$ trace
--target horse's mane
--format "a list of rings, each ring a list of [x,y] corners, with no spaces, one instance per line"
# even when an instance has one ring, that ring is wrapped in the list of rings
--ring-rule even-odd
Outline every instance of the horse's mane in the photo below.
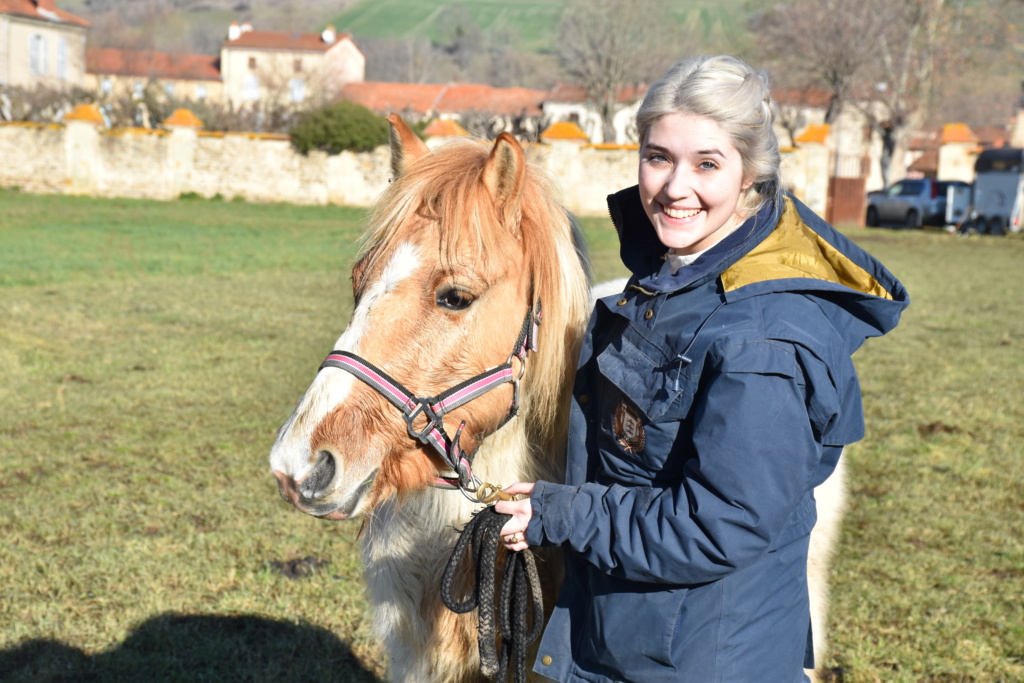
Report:
[[[527,268],[532,274],[532,302],[541,302],[543,321],[539,329],[538,353],[532,355],[524,383],[522,415],[546,447],[563,438],[568,411],[561,408],[571,386],[580,340],[590,310],[589,286],[584,254],[568,214],[558,202],[554,184],[544,170],[528,159],[517,225],[504,226],[480,177],[491,148],[477,141],[453,141],[420,158],[390,184],[370,216],[370,226],[361,249],[361,270],[389,252],[403,239],[402,227],[414,223],[417,215],[436,220],[440,231],[440,255],[442,263],[452,261],[458,244],[474,243],[481,258],[500,258],[503,241],[497,240],[496,230],[518,230]]]

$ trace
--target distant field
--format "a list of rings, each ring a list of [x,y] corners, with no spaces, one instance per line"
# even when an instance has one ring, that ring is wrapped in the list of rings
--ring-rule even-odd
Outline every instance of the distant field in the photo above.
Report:
[[[0,681],[24,683],[43,681],[350,681],[381,681],[385,670],[378,641],[369,628],[354,524],[324,522],[298,513],[280,500],[266,462],[273,436],[345,324],[351,305],[348,270],[365,213],[355,209],[193,201],[157,202],[42,196],[0,191],[0,649]],[[844,683],[1024,681],[1024,373],[1024,237],[962,239],[941,233],[853,229],[846,233],[883,259],[908,287],[913,301],[899,329],[857,352],[867,418],[867,438],[849,449],[851,500],[833,578],[831,680]],[[619,274],[614,233],[603,218],[583,221],[599,279]]]
[[[464,9],[485,34],[510,29],[519,41],[516,47],[525,51],[550,52],[556,49],[559,26],[565,3],[543,0],[522,0],[512,3],[501,0],[469,0],[462,2],[446,2],[442,0],[357,0],[336,15],[331,23],[357,37],[388,38],[421,37],[436,41],[444,27],[438,19],[445,16],[445,10],[457,6]],[[729,0],[722,2],[668,3],[672,10],[672,19],[711,42],[718,40],[731,43],[732,47],[745,45],[749,38],[746,28],[746,19],[750,11],[745,0]]]

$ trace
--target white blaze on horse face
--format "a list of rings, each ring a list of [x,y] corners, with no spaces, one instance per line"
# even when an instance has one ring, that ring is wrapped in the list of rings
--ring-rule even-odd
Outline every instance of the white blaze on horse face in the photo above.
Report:
[[[284,472],[298,481],[302,480],[312,467],[316,459],[312,451],[311,436],[318,424],[338,406],[345,401],[357,379],[345,370],[329,367],[319,372],[300,401],[298,407],[281,428],[270,455],[271,470]],[[366,334],[373,308],[421,266],[419,247],[409,243],[402,243],[395,250],[378,279],[366,288],[348,326],[336,342],[334,349],[358,354],[361,341]],[[344,479],[344,472],[339,471],[337,481]],[[355,486],[361,482],[350,482]]]

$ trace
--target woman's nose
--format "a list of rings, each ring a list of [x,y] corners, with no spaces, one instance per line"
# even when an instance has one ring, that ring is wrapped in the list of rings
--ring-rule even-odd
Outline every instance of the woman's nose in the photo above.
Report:
[[[672,171],[666,178],[663,190],[667,197],[673,200],[677,200],[687,198],[690,194],[692,190],[692,183],[688,173],[683,169],[676,167]]]

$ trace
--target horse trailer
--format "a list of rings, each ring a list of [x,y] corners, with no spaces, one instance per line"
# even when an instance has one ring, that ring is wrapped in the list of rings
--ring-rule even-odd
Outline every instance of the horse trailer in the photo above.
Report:
[[[982,151],[976,159],[970,219],[968,227],[980,234],[1002,235],[1009,231],[1021,231],[1024,190],[1024,148],[999,148]]]

